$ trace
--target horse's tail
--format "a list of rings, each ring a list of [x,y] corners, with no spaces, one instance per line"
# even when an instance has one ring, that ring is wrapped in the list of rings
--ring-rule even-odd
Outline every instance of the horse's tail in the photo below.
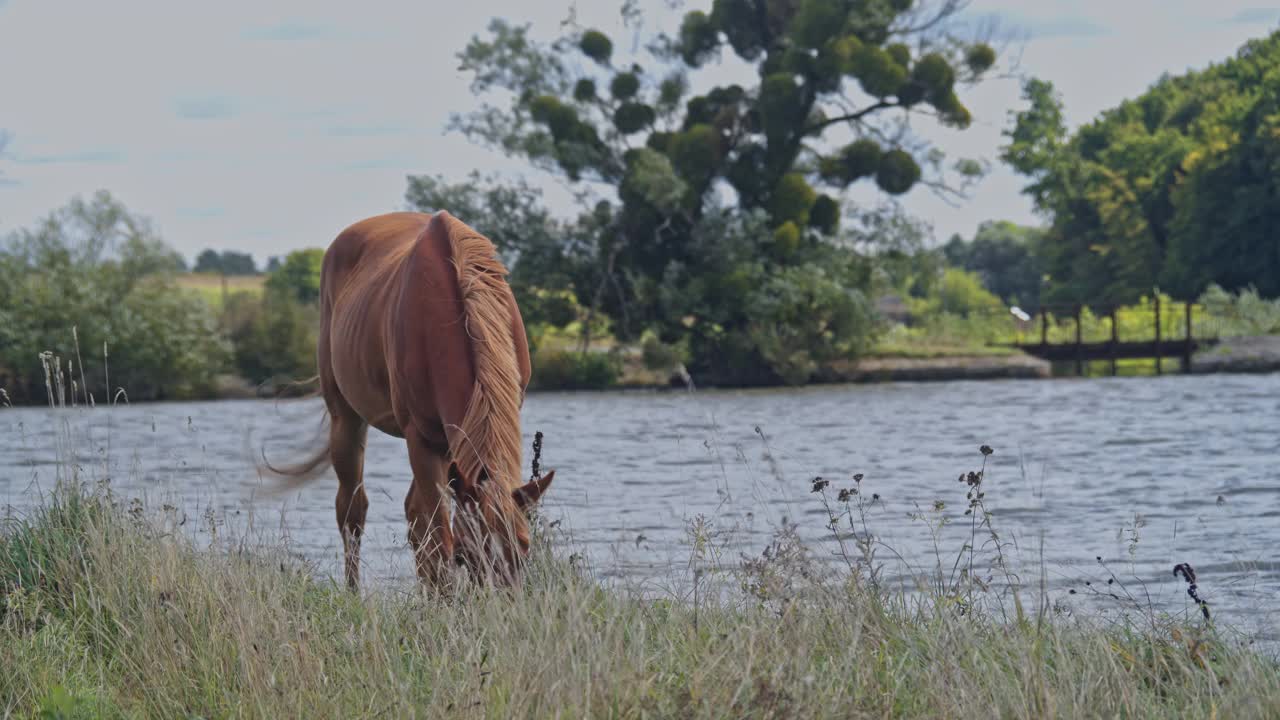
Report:
[[[325,412],[321,415],[320,426],[315,436],[309,444],[310,449],[307,456],[299,461],[284,465],[276,465],[268,461],[264,445],[261,454],[262,458],[258,470],[273,475],[283,480],[286,487],[296,487],[315,479],[324,473],[331,465],[329,442],[329,413]],[[318,376],[290,383],[291,387],[308,385],[318,382]],[[320,391],[316,390],[303,397],[318,397]]]
[[[507,269],[498,258],[491,242],[458,222],[450,230],[451,255],[462,300],[466,333],[471,343],[475,370],[474,387],[456,435],[460,444],[452,454],[463,476],[473,482],[478,480],[482,467],[507,490],[521,482],[521,456],[520,405],[523,391],[513,332],[511,291],[506,282]]]

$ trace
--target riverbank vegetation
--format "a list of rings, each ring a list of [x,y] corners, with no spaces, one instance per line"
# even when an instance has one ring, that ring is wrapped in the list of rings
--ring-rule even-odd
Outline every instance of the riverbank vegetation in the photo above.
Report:
[[[985,163],[948,156],[912,131],[925,122],[963,131],[972,120],[964,95],[999,68],[996,37],[974,36],[955,21],[956,3],[798,3],[755,13],[757,2],[718,2],[683,15],[676,32],[652,35],[629,2],[625,16],[638,41],[624,44],[570,21],[552,42],[534,37],[526,26],[496,19],[458,54],[482,109],[454,116],[451,129],[568,186],[580,204],[568,215],[551,213],[537,183],[494,177],[409,176],[403,205],[421,211],[449,210],[492,239],[507,263],[534,350],[535,388],[594,388],[692,378],[699,386],[800,384],[834,378],[861,358],[926,358],[1006,355],[1010,343],[1042,332],[1012,311],[1048,310],[1050,340],[1073,340],[1078,329],[1086,340],[1110,339],[1113,321],[1124,340],[1152,339],[1157,296],[1166,338],[1184,328],[1181,304],[1192,301],[1194,327],[1220,337],[1277,332],[1279,245],[1269,233],[1273,175],[1280,32],[1248,43],[1235,57],[1200,71],[1159,79],[1148,91],[1072,131],[1063,124],[1063,101],[1048,83],[1026,79],[1024,108],[1009,127],[1000,158],[1029,179],[1026,191],[1046,221],[1043,228],[993,221],[940,245],[927,222],[907,215],[895,200],[908,192],[935,192],[960,200]],[[186,398],[267,392],[313,373],[319,248],[269,259],[263,273],[248,254],[207,248],[188,266],[145,222],[107,194],[57,210],[35,228],[18,232],[0,250],[0,385],[15,403],[42,398],[38,354],[49,349],[71,359],[100,397],[126,385],[137,399]],[[109,378],[114,353],[133,376]],[[871,191],[870,201],[851,202],[859,187]],[[729,69],[739,83],[714,84]]]
[[[1192,608],[1187,616],[1169,617],[1141,605],[1110,619],[1070,612],[1070,604],[1001,568],[977,471],[958,487],[975,516],[973,549],[957,548],[956,571],[928,571],[902,587],[888,583],[877,571],[879,546],[866,528],[858,477],[839,487],[816,479],[814,488],[846,543],[834,567],[784,528],[759,556],[741,559],[718,552],[713,522],[701,517],[689,530],[690,573],[669,592],[597,583],[565,541],[543,525],[526,583],[514,592],[461,584],[445,595],[386,585],[355,594],[301,562],[289,548],[206,518],[210,531],[194,534],[179,512],[120,497],[88,467],[65,461],[58,466],[59,485],[38,509],[0,529],[0,695],[0,715],[55,717],[370,717],[919,717],[1270,717],[1280,710],[1280,666]]]

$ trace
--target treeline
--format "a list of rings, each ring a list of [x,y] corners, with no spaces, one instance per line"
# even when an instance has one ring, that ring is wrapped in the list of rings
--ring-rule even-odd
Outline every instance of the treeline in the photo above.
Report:
[[[61,360],[64,387],[80,401],[118,399],[145,400],[211,397],[247,392],[246,381],[252,386],[314,375],[320,249],[291,253],[258,293],[232,293],[225,304],[213,303],[196,291],[180,287],[177,273],[185,267],[180,256],[156,234],[148,223],[103,191],[89,200],[75,199],[33,228],[16,232],[0,249],[0,387],[9,403],[41,402],[46,396],[46,374],[39,357],[49,351]]]
[[[218,251],[210,248],[204,250],[198,255],[191,269],[192,272],[236,276],[256,275],[261,273],[251,254],[230,250]],[[283,263],[280,257],[272,256],[267,259],[265,267],[265,273],[272,273],[279,269]]]
[[[952,194],[982,173],[980,163],[946,156],[910,131],[914,122],[937,122],[962,130],[971,121],[960,95],[997,61],[988,44],[949,31],[950,3],[923,25],[913,3],[715,0],[711,12],[689,11],[676,35],[651,37],[640,54],[624,54],[604,32],[570,25],[555,43],[539,43],[523,27],[496,20],[459,54],[482,108],[453,119],[453,128],[568,184],[583,202],[576,216],[554,217],[533,184],[484,178],[410,177],[404,201],[418,211],[448,210],[493,240],[509,267],[544,387],[595,387],[612,383],[627,362],[658,371],[685,366],[700,385],[800,384],[886,344],[943,352],[960,342],[983,344],[1007,330],[1012,304],[1031,312],[1046,304],[1118,305],[1137,302],[1157,288],[1180,299],[1242,297],[1245,307],[1271,308],[1262,298],[1280,294],[1280,186],[1280,34],[1250,43],[1235,58],[1201,72],[1161,79],[1148,92],[1068,134],[1052,85],[1031,80],[1002,157],[1032,180],[1026,189],[1049,222],[1044,229],[988,222],[973,237],[935,246],[928,225],[905,214],[893,198],[918,187]],[[71,357],[70,328],[76,325],[89,374],[109,340],[112,382],[139,397],[183,397],[214,393],[229,374],[257,383],[313,375],[319,249],[270,260],[264,290],[204,301],[176,286],[183,260],[109,196],[77,202],[10,240],[0,259],[0,369],[10,393],[44,393],[33,359],[49,348]],[[226,275],[258,272],[251,256],[209,249],[198,256],[193,269]],[[710,68],[729,55],[757,71],[751,82],[715,86]],[[845,195],[856,182],[876,187],[886,202],[855,208]]]
[[[1023,90],[1030,107],[1018,114],[1002,157],[1031,180],[1025,190],[1050,223],[1036,250],[1046,277],[1045,298],[1054,303],[1114,304],[1131,302],[1157,286],[1181,298],[1195,298],[1213,283],[1233,292],[1253,286],[1265,297],[1280,294],[1280,32],[1244,44],[1235,57],[1201,71],[1161,78],[1148,91],[1101,114],[1098,118],[1070,134],[1063,123],[1063,104],[1050,83],[1032,79]]]

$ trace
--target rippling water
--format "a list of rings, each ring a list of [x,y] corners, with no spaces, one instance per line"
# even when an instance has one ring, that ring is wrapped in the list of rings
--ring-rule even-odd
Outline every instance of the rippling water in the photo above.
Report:
[[[815,475],[831,480],[831,491],[852,486],[851,474],[863,473],[870,529],[883,544],[879,556],[891,576],[932,568],[939,562],[927,517],[949,519],[938,540],[947,569],[971,531],[960,473],[981,468],[980,444],[992,445],[984,489],[993,521],[1022,580],[1035,587],[1043,576],[1055,600],[1081,608],[1098,599],[1091,590],[1114,574],[1130,593],[1177,611],[1188,607],[1184,585],[1170,573],[1174,563],[1189,562],[1198,570],[1201,591],[1219,614],[1269,634],[1280,619],[1280,560],[1273,551],[1280,541],[1280,374],[829,386],[801,390],[677,393],[532,394],[523,410],[526,434],[545,433],[544,465],[559,470],[543,513],[571,530],[573,542],[602,576],[669,580],[687,575],[689,525],[701,515],[726,546],[727,559],[758,553],[780,526],[793,521],[821,557],[832,554],[822,502],[810,489]],[[340,546],[332,512],[336,482],[331,475],[287,496],[270,495],[271,483],[256,474],[252,461],[264,440],[272,457],[284,460],[315,431],[320,402],[223,401],[86,410],[0,409],[0,503],[20,515],[54,484],[55,427],[64,420],[83,464],[98,476],[109,475],[115,493],[174,503],[196,519],[209,512],[235,523],[251,516],[259,533],[287,534],[293,547],[335,574],[339,573]],[[365,475],[371,501],[365,546],[365,578],[404,578],[412,572],[401,507],[410,471],[402,442],[371,430]]]

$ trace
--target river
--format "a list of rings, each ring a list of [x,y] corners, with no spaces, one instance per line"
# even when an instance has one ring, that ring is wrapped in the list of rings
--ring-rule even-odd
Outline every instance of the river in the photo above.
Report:
[[[688,575],[690,528],[701,520],[726,563],[758,553],[779,528],[793,521],[819,558],[831,558],[836,549],[825,526],[829,515],[811,485],[814,477],[828,479],[830,499],[859,472],[869,528],[876,537],[887,577],[900,579],[938,566],[935,536],[947,571],[972,531],[961,473],[982,468],[981,444],[993,447],[983,483],[984,499],[1013,569],[1028,587],[1039,589],[1041,577],[1057,605],[1077,611],[1117,604],[1098,594],[1116,589],[1173,611],[1195,610],[1171,567],[1190,562],[1215,613],[1274,641],[1280,624],[1280,561],[1273,553],[1280,541],[1280,374],[949,382],[812,387],[798,390],[531,394],[523,412],[527,448],[534,430],[545,433],[544,465],[558,471],[543,511],[602,578],[678,585]],[[56,433],[67,432],[89,476],[109,479],[115,494],[175,505],[201,528],[227,522],[287,542],[325,572],[339,575],[340,547],[332,510],[336,482],[330,475],[284,496],[254,470],[253,459],[264,443],[273,459],[288,460],[314,433],[321,404],[308,400],[155,404],[55,411],[44,408],[0,408],[0,504],[11,516],[24,514],[54,485]],[[365,476],[371,501],[364,553],[364,577],[373,582],[402,580],[412,574],[401,509],[409,472],[403,442],[371,430]],[[991,555],[986,533],[979,531],[979,558]],[[943,517],[950,523],[935,534],[930,525]]]

